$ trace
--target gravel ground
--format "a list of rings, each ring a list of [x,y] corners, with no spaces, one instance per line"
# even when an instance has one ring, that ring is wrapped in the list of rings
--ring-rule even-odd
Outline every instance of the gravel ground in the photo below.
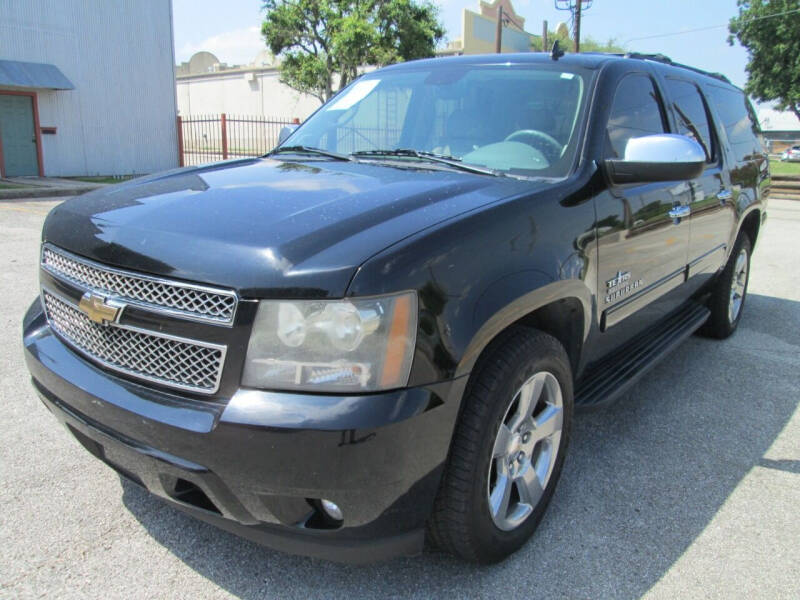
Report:
[[[737,335],[722,343],[693,336],[622,400],[606,410],[579,414],[564,474],[548,514],[530,544],[498,566],[477,568],[436,553],[364,567],[345,566],[272,552],[189,518],[121,480],[62,431],[33,393],[22,359],[20,324],[24,311],[37,292],[38,237],[42,221],[56,201],[0,202],[0,389],[5,406],[0,452],[0,597],[205,598],[323,598],[342,597],[667,598],[799,598],[800,592],[800,286],[797,279],[800,202],[772,200],[767,224],[754,257],[747,306]]]

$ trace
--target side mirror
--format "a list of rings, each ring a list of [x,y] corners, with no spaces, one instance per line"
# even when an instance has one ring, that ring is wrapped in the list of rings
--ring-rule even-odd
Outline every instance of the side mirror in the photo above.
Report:
[[[686,136],[673,134],[659,134],[630,139],[627,144],[624,159],[608,159],[604,161],[605,169],[611,181],[618,184],[689,180],[700,176],[704,170],[706,159],[705,152],[700,144]]]
[[[298,124],[290,124],[282,127],[279,132],[278,145],[282,144],[299,126]]]

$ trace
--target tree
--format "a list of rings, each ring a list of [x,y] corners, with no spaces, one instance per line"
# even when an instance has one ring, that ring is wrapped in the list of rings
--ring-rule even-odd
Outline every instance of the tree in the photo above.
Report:
[[[746,69],[748,76],[745,91],[759,101],[776,101],[778,110],[791,110],[800,120],[800,16],[798,0],[738,0],[739,15],[731,19],[729,26],[730,35],[728,41],[732,46],[735,38],[747,49],[749,57]]]
[[[358,76],[358,67],[365,65],[381,66],[403,61],[433,56],[436,45],[444,36],[444,28],[438,20],[438,9],[427,0],[265,0],[263,7],[265,18],[262,25],[262,33],[271,52],[276,56],[281,56],[281,81],[299,91],[310,94],[324,102]]]

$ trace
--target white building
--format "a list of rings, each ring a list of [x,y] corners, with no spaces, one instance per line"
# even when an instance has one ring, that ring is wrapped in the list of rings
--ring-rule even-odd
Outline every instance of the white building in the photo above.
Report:
[[[766,104],[758,107],[757,114],[765,143],[770,153],[779,154],[792,146],[800,144],[800,121],[794,113],[788,111],[784,112],[778,111]]]
[[[302,94],[279,81],[279,69],[268,51],[262,51],[251,64],[243,66],[229,66],[219,61],[212,53],[201,51],[192,56],[190,60],[178,66],[176,79],[178,110],[181,116],[225,113],[231,115],[275,117],[281,119],[304,119],[320,106],[320,100],[310,95]]]
[[[0,174],[5,176],[26,175],[66,176],[147,173],[178,166],[171,0],[0,0]]]

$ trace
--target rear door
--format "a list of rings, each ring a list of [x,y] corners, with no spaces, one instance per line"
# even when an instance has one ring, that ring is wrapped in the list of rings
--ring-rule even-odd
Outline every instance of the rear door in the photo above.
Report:
[[[723,265],[726,259],[729,241],[735,226],[736,215],[733,203],[733,195],[727,175],[724,170],[723,155],[720,149],[719,137],[716,133],[708,104],[699,87],[693,81],[670,75],[664,78],[665,91],[672,120],[674,132],[694,139],[702,146],[706,154],[706,166],[703,174],[691,182],[691,201],[690,234],[688,254],[688,286],[692,291],[699,287]]]
[[[724,84],[708,83],[703,86],[711,105],[712,112],[717,123],[726,164],[724,175],[728,187],[732,194],[731,202],[737,218],[739,209],[760,201],[769,182],[768,157],[761,143],[758,122],[752,107],[742,91]],[[732,227],[727,242],[730,248],[735,241],[736,228]]]

